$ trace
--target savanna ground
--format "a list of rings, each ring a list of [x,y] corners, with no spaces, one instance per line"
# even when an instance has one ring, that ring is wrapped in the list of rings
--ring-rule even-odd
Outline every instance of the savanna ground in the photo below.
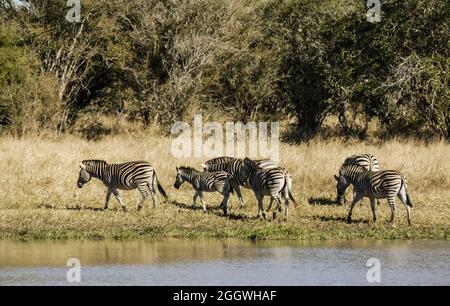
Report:
[[[236,196],[230,198],[230,215],[226,218],[218,208],[221,197],[215,194],[206,194],[205,198],[208,205],[208,214],[192,207],[193,188],[184,184],[180,190],[174,189],[175,165],[186,165],[198,168],[205,159],[176,159],[170,154],[171,139],[160,136],[124,136],[112,136],[93,143],[71,136],[64,136],[60,138],[27,138],[19,139],[4,137],[0,138],[0,238],[25,239],[128,239],[143,238],[147,239],[171,237],[197,238],[296,239],[449,239],[450,155],[450,144],[444,141],[427,144],[415,141],[392,141],[371,145],[360,143],[344,143],[338,140],[326,141],[314,141],[307,144],[295,145],[281,144],[280,151],[281,164],[285,166],[293,176],[293,193],[298,203],[296,207],[291,205],[289,221],[285,222],[282,218],[266,221],[255,218],[257,210],[255,198],[251,190],[244,190],[243,195],[247,207],[239,208]],[[397,198],[397,228],[392,228],[388,223],[390,211],[385,199],[377,207],[378,221],[373,224],[368,200],[355,207],[353,224],[345,224],[349,204],[338,207],[335,203],[335,183],[333,176],[347,155],[369,152],[379,157],[382,169],[398,169],[407,176],[413,205],[413,226],[407,226],[405,209]],[[141,159],[149,161],[156,168],[158,176],[170,198],[165,204],[159,195],[159,206],[153,210],[150,198],[140,213],[135,212],[140,195],[137,190],[120,192],[130,212],[124,214],[115,199],[111,197],[110,210],[102,211],[106,189],[99,180],[93,180],[82,189],[76,187],[79,169],[78,161],[91,158],[104,159],[110,163]],[[351,199],[350,188],[346,198]]]

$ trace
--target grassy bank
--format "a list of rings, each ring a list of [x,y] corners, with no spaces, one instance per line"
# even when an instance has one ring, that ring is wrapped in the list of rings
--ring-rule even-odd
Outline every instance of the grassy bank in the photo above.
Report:
[[[120,136],[107,138],[98,142],[89,142],[73,137],[67,136],[59,139],[44,139],[34,138],[18,140],[5,137],[0,139],[0,200],[0,238],[23,239],[121,239],[177,237],[196,238],[204,237],[258,239],[449,239],[450,226],[450,162],[450,144],[443,142],[426,145],[421,143],[392,141],[378,145],[366,145],[362,143],[346,144],[339,141],[317,142],[293,146],[282,144],[280,150],[281,162],[295,178],[293,192],[299,205],[291,208],[290,221],[264,221],[256,219],[256,203],[253,194],[249,190],[244,191],[245,208],[238,208],[236,196],[231,198],[230,216],[226,219],[217,207],[221,196],[206,193],[206,200],[210,208],[208,213],[192,209],[192,189],[187,185],[178,190],[173,189],[175,165],[199,166],[203,159],[186,158],[176,160],[170,153],[170,139],[159,137]],[[355,208],[353,225],[344,223],[349,206],[336,206],[332,201],[335,196],[335,183],[333,176],[346,156],[368,151],[379,157],[382,169],[398,169],[408,177],[409,189],[413,203],[413,227],[407,227],[404,207],[397,201],[397,228],[388,226],[389,209],[385,200],[377,207],[378,219],[376,223],[371,222],[371,214],[367,199]],[[140,214],[135,212],[140,195],[137,190],[120,193],[131,212],[123,213],[118,207],[118,203],[112,198],[109,211],[100,211],[104,203],[105,187],[98,181],[93,181],[80,190],[76,186],[78,171],[78,161],[90,158],[100,158],[112,162],[140,159],[149,160],[156,169],[160,180],[170,197],[169,203],[161,203],[157,209],[152,209],[149,200]]]

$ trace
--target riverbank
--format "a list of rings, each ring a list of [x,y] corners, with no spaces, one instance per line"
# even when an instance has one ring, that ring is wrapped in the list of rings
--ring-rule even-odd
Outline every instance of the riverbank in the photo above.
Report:
[[[0,239],[151,239],[171,237],[184,238],[227,238],[285,240],[412,239],[427,239],[450,240],[450,207],[447,202],[450,196],[450,144],[442,142],[427,145],[422,143],[393,141],[378,145],[368,145],[361,143],[348,144],[335,141],[295,145],[282,144],[280,149],[281,163],[294,177],[293,193],[299,205],[291,205],[289,221],[285,222],[280,218],[274,221],[256,219],[256,202],[253,194],[247,189],[243,194],[247,207],[239,208],[235,195],[230,198],[230,216],[225,218],[217,207],[221,199],[219,195],[205,194],[206,203],[210,204],[208,213],[192,209],[192,188],[184,185],[179,191],[173,188],[176,165],[199,166],[204,159],[185,158],[177,160],[170,153],[170,139],[159,137],[111,137],[95,143],[67,136],[59,139],[22,139],[0,138],[0,169],[3,174],[0,178]],[[354,224],[345,224],[345,218],[348,212],[348,205],[338,206],[334,204],[335,184],[333,176],[346,156],[366,152],[376,155],[380,161],[382,169],[398,169],[407,176],[409,190],[413,203],[413,226],[407,226],[405,209],[397,199],[397,228],[388,225],[390,211],[385,199],[377,206],[378,222],[372,223],[368,199],[354,209]],[[135,212],[140,196],[138,191],[121,191],[122,196],[129,209],[128,214],[119,210],[117,201],[112,197],[109,211],[100,211],[104,204],[105,187],[99,182],[94,180],[81,189],[76,188],[78,173],[78,161],[89,158],[100,158],[112,162],[140,159],[148,160],[154,165],[160,180],[170,197],[167,203],[161,203],[156,209],[152,209],[150,199],[140,213]],[[349,189],[347,198],[352,198]]]

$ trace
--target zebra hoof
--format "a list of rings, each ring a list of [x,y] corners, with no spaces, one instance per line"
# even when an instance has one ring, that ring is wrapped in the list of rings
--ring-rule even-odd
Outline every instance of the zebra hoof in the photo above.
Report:
[[[348,223],[346,224],[351,224],[352,223],[352,219],[351,218],[347,218],[346,222]]]
[[[123,211],[126,212],[127,212],[127,208],[125,207],[123,207]]]

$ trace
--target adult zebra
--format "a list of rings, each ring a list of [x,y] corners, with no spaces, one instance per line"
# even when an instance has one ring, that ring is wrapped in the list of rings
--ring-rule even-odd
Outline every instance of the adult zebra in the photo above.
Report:
[[[155,180],[157,183],[157,187],[162,196],[167,199],[167,195],[157,179],[156,172],[148,162],[142,161],[134,161],[117,164],[109,164],[103,160],[85,160],[80,163],[80,170],[77,184],[78,188],[82,188],[87,183],[94,177],[102,181],[107,188],[105,209],[108,209],[111,192],[115,196],[124,211],[126,211],[126,207],[122,199],[119,194],[118,190],[125,190],[138,189],[142,195],[143,199],[139,202],[137,211],[140,211],[146,199],[150,195],[153,201],[153,207],[156,207],[156,194],[154,186]]]
[[[244,203],[240,189],[240,186],[250,189],[251,187],[247,179],[246,179],[241,176],[242,168],[244,164],[244,160],[236,158],[230,157],[219,157],[207,161],[200,166],[206,171],[224,171],[228,173],[232,176],[230,182],[234,191],[235,191],[240,203],[240,206],[243,207]],[[271,160],[267,159],[263,159],[259,160],[255,160],[253,161],[258,167],[266,169],[275,168],[280,167],[277,163]],[[286,170],[287,175],[290,177]],[[271,207],[272,201],[271,203],[269,207]]]
[[[363,199],[363,197],[369,197],[373,216],[373,221],[376,221],[375,199],[387,198],[391,211],[391,215],[390,224],[395,225],[395,198],[397,195],[407,210],[407,220],[409,225],[411,225],[411,210],[412,204],[407,189],[407,183],[404,175],[397,171],[392,170],[376,171],[368,171],[363,167],[355,165],[343,165],[339,171],[339,176],[335,176],[337,184],[338,201],[342,201],[342,198],[347,187],[351,184],[354,186],[355,194],[348,213],[347,222],[350,223],[352,219],[352,212],[355,204]]]
[[[216,191],[223,195],[223,199],[220,206],[223,210],[225,217],[227,214],[227,205],[229,197],[229,193],[234,191],[230,183],[231,175],[224,171],[218,171],[210,172],[208,171],[200,172],[190,167],[176,167],[177,174],[174,186],[177,190],[185,181],[192,185],[195,191],[193,198],[193,206],[195,209],[197,197],[199,197],[204,211],[206,212],[206,206],[203,200],[203,192],[214,192]]]
[[[357,155],[353,155],[345,159],[343,165],[355,165],[360,166],[367,170],[368,171],[379,171],[380,169],[379,162],[377,158],[373,155],[371,154],[361,154]],[[345,195],[343,198],[343,202],[346,202]],[[339,206],[340,205],[344,204],[342,202],[338,202]],[[379,204],[378,198],[377,200],[377,204]],[[345,194],[345,189],[344,192]]]
[[[241,171],[241,177],[248,182],[254,192],[258,202],[258,217],[262,216],[265,220],[265,216],[263,204],[263,199],[265,195],[271,196],[271,205],[273,200],[275,200],[277,204],[273,211],[273,219],[275,219],[277,210],[281,212],[281,206],[280,193],[285,202],[285,221],[288,217],[289,200],[292,200],[294,204],[297,204],[291,193],[292,181],[286,170],[280,167],[261,168],[253,161],[245,157]]]

